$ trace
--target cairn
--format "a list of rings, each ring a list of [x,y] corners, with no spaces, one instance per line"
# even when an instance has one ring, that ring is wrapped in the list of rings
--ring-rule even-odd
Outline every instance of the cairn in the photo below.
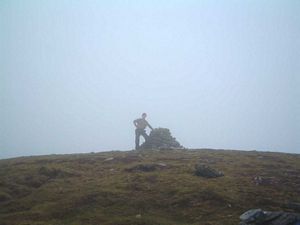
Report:
[[[173,149],[184,148],[180,144],[176,139],[177,138],[172,137],[170,130],[166,128],[156,128],[152,130],[148,138],[140,147],[140,149]]]

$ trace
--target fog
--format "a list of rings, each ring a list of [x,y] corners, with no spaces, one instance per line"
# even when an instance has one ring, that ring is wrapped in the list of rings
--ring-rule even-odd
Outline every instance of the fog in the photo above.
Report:
[[[300,77],[300,1],[125,1],[0,1],[0,158],[34,155],[94,152],[113,150],[130,150],[134,148],[134,127],[132,121],[146,111],[148,121],[152,126],[169,128],[172,134],[184,147],[272,151],[300,153]]]

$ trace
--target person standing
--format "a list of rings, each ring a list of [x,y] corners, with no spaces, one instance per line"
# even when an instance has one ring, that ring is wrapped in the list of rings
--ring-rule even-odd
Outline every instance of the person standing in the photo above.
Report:
[[[133,121],[134,126],[136,127],[135,132],[135,149],[138,150],[140,146],[139,145],[140,140],[140,136],[143,136],[145,140],[146,142],[149,136],[147,135],[146,130],[145,130],[147,126],[152,130],[153,130],[152,126],[148,123],[146,119],[147,115],[146,113],[143,113],[141,118],[139,118]]]

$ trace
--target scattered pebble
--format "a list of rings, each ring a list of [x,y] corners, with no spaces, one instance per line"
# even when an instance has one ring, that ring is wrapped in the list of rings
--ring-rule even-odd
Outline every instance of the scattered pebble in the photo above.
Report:
[[[111,158],[107,158],[103,161],[110,161],[114,159],[113,157],[109,157]]]

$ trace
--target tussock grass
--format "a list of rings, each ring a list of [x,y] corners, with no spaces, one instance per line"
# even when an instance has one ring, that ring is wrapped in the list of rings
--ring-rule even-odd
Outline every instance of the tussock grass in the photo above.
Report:
[[[289,202],[300,202],[300,155],[267,152],[219,150],[204,149],[196,150],[179,149],[181,150],[151,150],[129,151],[125,152],[117,151],[98,153],[25,157],[4,160],[0,160],[0,225],[57,225],[61,224],[72,225],[89,224],[94,225],[196,225],[200,224],[221,225],[239,224],[239,215],[251,208],[261,208],[265,210],[276,210],[295,211],[287,207]],[[223,177],[207,179],[202,177],[195,176],[195,167],[197,163],[205,164],[224,173]],[[255,182],[255,177],[261,177],[260,183]]]

